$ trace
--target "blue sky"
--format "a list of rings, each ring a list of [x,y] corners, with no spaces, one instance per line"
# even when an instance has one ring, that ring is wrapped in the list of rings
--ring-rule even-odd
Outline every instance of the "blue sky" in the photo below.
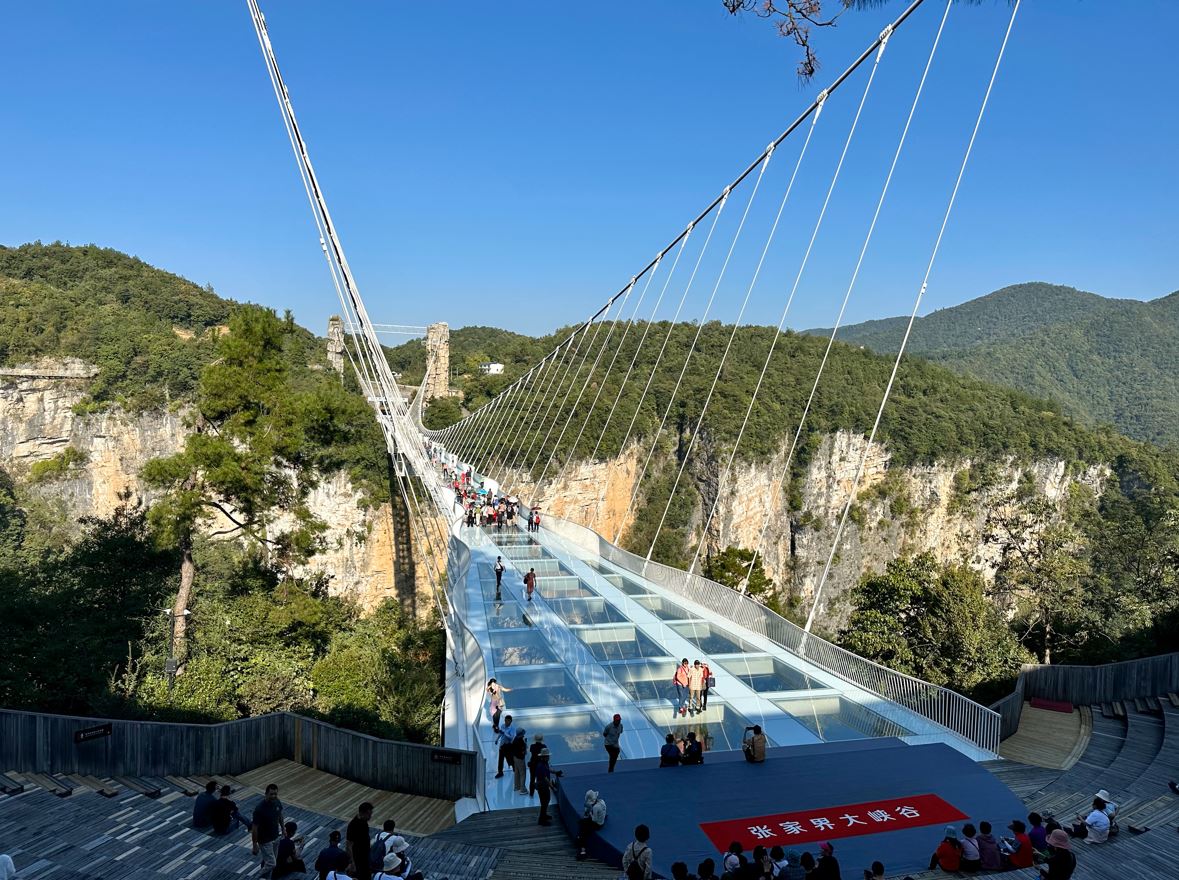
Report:
[[[535,333],[581,318],[620,286],[786,124],[903,6],[851,13],[815,39],[824,67],[811,85],[795,79],[795,47],[757,17],[729,18],[718,0],[603,0],[574,7],[519,0],[485,3],[270,0],[262,4],[316,166],[373,320],[393,323],[489,324]],[[234,297],[292,309],[301,322],[322,333],[334,296],[244,2],[47,2],[9,7],[0,72],[6,88],[0,162],[5,171],[0,243],[58,239],[117,247]],[[961,302],[1013,282],[1046,279],[1117,297],[1154,298],[1179,288],[1176,68],[1168,41],[1179,28],[1179,2],[1156,0],[1120,3],[1117,17],[1099,0],[1025,1],[922,312]],[[849,321],[908,311],[1010,10],[1004,2],[955,7],[849,311]],[[929,0],[888,48],[788,324],[799,327],[828,325],[838,306],[944,5]],[[776,322],[865,81],[856,77],[833,98],[821,119],[746,320]],[[733,318],[799,148],[792,138],[776,153],[719,292],[714,317]],[[684,316],[700,315],[744,201],[738,190],[705,257]]]

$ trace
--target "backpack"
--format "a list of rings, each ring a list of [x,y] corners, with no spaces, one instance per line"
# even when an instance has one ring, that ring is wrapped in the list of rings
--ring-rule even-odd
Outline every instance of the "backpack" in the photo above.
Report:
[[[370,870],[377,872],[382,871],[387,850],[387,841],[392,835],[387,832],[383,832],[377,836],[370,850],[369,863]]]
[[[640,856],[649,849],[646,845],[639,850],[631,850],[633,858],[625,873],[626,880],[645,880],[645,873],[640,861]]]

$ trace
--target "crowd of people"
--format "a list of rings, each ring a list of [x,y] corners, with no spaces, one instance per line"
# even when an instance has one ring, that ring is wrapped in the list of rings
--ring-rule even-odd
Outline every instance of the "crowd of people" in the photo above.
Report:
[[[192,822],[194,828],[218,835],[228,835],[239,827],[250,834],[252,855],[259,858],[261,876],[273,880],[299,875],[313,874],[321,880],[422,880],[422,873],[413,869],[409,842],[396,832],[396,822],[386,818],[380,831],[372,838],[369,824],[375,811],[372,803],[362,803],[342,834],[338,829],[330,832],[327,846],[321,848],[309,872],[304,855],[304,838],[299,835],[297,822],[286,820],[276,784],[267,785],[263,798],[254,808],[250,821],[246,821],[233,800],[230,787],[208,782],[204,792],[197,795],[193,805]]]
[[[455,496],[455,504],[463,513],[463,522],[468,527],[495,526],[498,530],[514,526],[517,517],[523,517],[528,532],[537,532],[540,528],[540,507],[533,507],[526,510],[515,495],[497,494],[481,484],[473,484],[470,470],[455,470],[443,467],[444,473],[451,483]]]

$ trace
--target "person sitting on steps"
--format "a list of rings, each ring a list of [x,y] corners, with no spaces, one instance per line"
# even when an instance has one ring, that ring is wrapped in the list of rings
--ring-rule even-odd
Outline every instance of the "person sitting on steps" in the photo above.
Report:
[[[590,789],[585,794],[583,810],[583,814],[579,821],[579,829],[576,843],[578,860],[584,860],[588,857],[587,850],[587,844],[590,835],[600,830],[604,825],[607,818],[607,805],[596,790]]]
[[[760,725],[755,725],[746,728],[746,735],[743,741],[742,746],[745,758],[749,763],[761,763],[765,761],[766,755],[766,738]]]

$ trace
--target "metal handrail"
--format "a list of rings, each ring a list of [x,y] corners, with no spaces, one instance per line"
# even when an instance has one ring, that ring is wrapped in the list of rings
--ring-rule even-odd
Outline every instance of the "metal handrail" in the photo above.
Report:
[[[702,606],[714,613],[766,638],[799,657],[852,684],[875,693],[936,723],[988,752],[996,753],[1000,742],[1000,714],[956,692],[888,668],[851,652],[802,629],[751,598],[707,578],[643,558],[616,546],[591,529],[550,515],[547,521],[559,532],[570,527],[596,539],[600,557]]]

